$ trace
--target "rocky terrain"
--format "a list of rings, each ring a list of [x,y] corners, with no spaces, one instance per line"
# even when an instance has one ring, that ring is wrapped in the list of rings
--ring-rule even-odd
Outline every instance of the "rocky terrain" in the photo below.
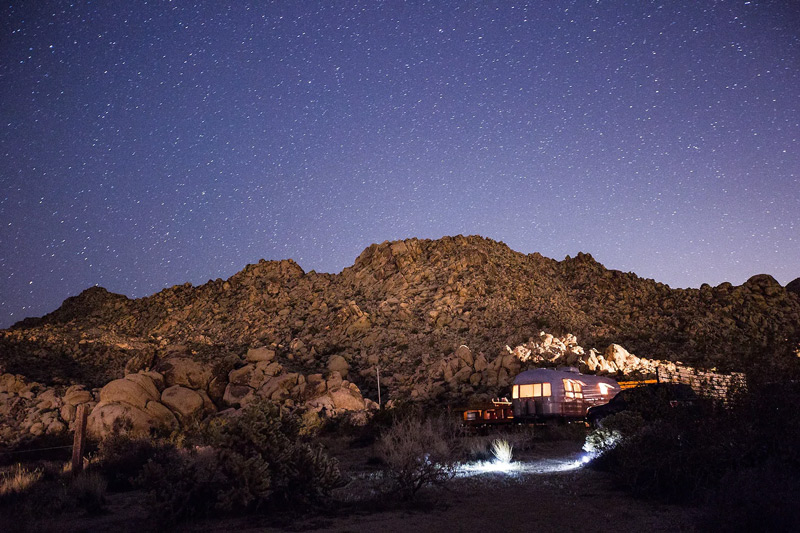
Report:
[[[680,289],[606,268],[586,253],[561,261],[514,252],[505,245],[485,238],[456,236],[433,240],[410,239],[370,246],[341,274],[305,273],[294,261],[259,261],[226,280],[216,279],[196,288],[186,283],[145,298],[131,299],[96,286],[66,300],[60,308],[44,317],[25,319],[0,334],[0,422],[7,436],[23,428],[27,433],[56,432],[70,423],[76,400],[97,402],[89,426],[100,434],[123,411],[143,431],[153,426],[173,427],[196,416],[236,408],[259,396],[317,413],[363,412],[375,407],[380,372],[383,401],[428,400],[465,404],[469,399],[504,394],[513,376],[524,366],[568,364],[584,370],[615,375],[652,374],[657,365],[677,361],[703,367],[740,371],[769,361],[794,360],[800,341],[800,280],[783,287],[768,275],[756,275],[742,285]]]

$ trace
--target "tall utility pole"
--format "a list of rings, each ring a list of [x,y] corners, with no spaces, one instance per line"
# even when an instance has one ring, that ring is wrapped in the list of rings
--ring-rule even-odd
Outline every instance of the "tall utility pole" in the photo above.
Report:
[[[376,365],[377,384],[378,390],[378,400],[379,410],[381,407],[381,397],[380,378],[380,374],[379,365]]]

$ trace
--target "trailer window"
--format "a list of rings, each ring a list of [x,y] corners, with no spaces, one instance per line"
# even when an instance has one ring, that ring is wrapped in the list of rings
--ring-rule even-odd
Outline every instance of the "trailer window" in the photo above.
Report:
[[[598,385],[600,392],[601,395],[604,396],[608,395],[614,392],[614,387],[611,385],[604,383],[599,383]]]
[[[514,385],[512,389],[512,398],[548,397],[552,395],[550,383],[533,383],[535,384]]]
[[[575,399],[582,399],[583,395],[581,383],[574,380],[564,379],[563,382],[564,383],[565,395],[566,398]]]

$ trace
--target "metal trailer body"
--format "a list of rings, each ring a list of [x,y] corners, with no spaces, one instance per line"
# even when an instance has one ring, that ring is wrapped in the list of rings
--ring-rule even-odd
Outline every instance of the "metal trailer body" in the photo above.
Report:
[[[553,369],[541,368],[528,370],[517,375],[513,382],[512,395],[513,414],[515,418],[541,419],[546,418],[584,418],[589,407],[606,403],[621,390],[617,382],[611,378],[582,374],[572,367],[564,369]]]

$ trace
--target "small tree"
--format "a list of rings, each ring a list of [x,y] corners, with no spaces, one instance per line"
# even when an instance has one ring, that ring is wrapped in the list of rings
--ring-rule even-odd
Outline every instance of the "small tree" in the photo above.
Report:
[[[394,485],[394,489],[405,499],[413,499],[419,489],[428,484],[441,484],[452,478],[455,473],[460,430],[452,422],[444,418],[421,419],[412,417],[407,417],[395,421],[392,426],[383,432],[377,444],[377,453],[386,465],[386,473]]]

